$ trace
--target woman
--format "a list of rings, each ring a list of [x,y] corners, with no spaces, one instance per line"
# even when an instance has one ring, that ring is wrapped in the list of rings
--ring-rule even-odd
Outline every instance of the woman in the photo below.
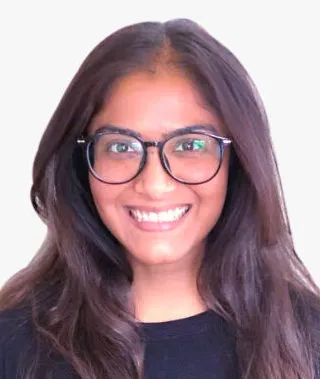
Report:
[[[256,90],[247,73],[234,55],[196,24],[187,20],[174,20],[164,23],[141,23],[121,29],[101,42],[87,57],[66,91],[43,136],[35,159],[31,195],[35,209],[48,226],[47,239],[33,261],[6,284],[0,293],[1,321],[1,378],[127,378],[183,378],[308,379],[319,378],[319,292],[294,249],[266,115]]]

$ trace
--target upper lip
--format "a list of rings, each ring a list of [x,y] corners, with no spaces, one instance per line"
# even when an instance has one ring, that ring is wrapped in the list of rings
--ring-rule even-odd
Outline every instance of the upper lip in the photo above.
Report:
[[[170,210],[177,209],[175,208],[191,207],[191,205],[189,204],[172,204],[174,205],[170,205],[161,207],[143,206],[138,206],[132,205],[126,207],[130,210],[132,209],[139,210],[146,212],[156,212],[154,213],[164,212]]]

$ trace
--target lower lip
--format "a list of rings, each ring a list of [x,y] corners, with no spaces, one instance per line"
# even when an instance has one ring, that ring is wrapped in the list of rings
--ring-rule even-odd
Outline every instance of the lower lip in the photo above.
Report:
[[[187,215],[190,211],[190,207],[189,210],[181,217],[177,220],[168,222],[155,222],[137,221],[128,211],[129,218],[131,219],[135,226],[144,231],[153,232],[158,232],[171,231],[175,229],[183,222]]]

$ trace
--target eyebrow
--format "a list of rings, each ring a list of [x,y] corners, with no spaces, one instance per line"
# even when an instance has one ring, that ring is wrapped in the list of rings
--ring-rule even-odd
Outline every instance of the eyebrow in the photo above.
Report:
[[[207,131],[214,134],[218,135],[219,133],[216,126],[212,124],[204,123],[198,123],[200,124],[195,124],[189,125],[173,130],[169,132],[162,133],[162,135],[164,138],[168,138],[169,137],[173,134],[180,131],[184,131],[188,132],[189,130],[192,131],[198,131],[196,130],[203,131]]]
[[[198,124],[193,124],[178,128],[168,132],[163,132],[162,135],[163,138],[168,138],[178,132],[184,131],[186,132],[191,131],[193,132],[198,130],[201,131],[207,131],[216,135],[220,135],[220,134],[217,129],[217,128],[214,124],[206,123],[200,123]],[[134,134],[143,139],[144,139],[142,135],[138,132],[132,129],[115,125],[110,124],[106,124],[102,126],[95,130],[94,134],[96,134],[105,130],[105,129],[109,129],[110,131],[114,130],[114,131],[127,133],[132,134]]]

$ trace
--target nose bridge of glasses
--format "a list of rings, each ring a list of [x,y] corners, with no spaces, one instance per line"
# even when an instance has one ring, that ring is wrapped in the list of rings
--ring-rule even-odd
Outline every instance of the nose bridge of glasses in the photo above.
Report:
[[[164,169],[166,169],[163,165],[161,154],[161,150],[162,142],[160,141],[144,141],[144,145],[146,149],[146,153],[149,147],[153,147],[158,149],[158,154],[160,161],[160,162]],[[146,161],[148,161],[148,154],[146,154]]]
[[[160,146],[160,142],[158,141],[146,141],[145,140],[144,145],[146,148],[153,147],[158,147]]]
[[[168,168],[165,166],[169,164],[168,163],[165,156],[161,156],[161,150],[163,143],[160,141],[144,141],[144,145],[146,149],[146,152],[149,147],[153,147],[158,149],[158,154],[154,151],[148,154],[146,154],[145,161],[145,165],[152,166],[155,164],[153,160],[155,159],[159,162],[156,163],[160,165],[158,167],[165,171],[167,175],[168,173]],[[153,168],[153,173],[154,171],[154,166]],[[164,158],[165,162],[163,160]]]

